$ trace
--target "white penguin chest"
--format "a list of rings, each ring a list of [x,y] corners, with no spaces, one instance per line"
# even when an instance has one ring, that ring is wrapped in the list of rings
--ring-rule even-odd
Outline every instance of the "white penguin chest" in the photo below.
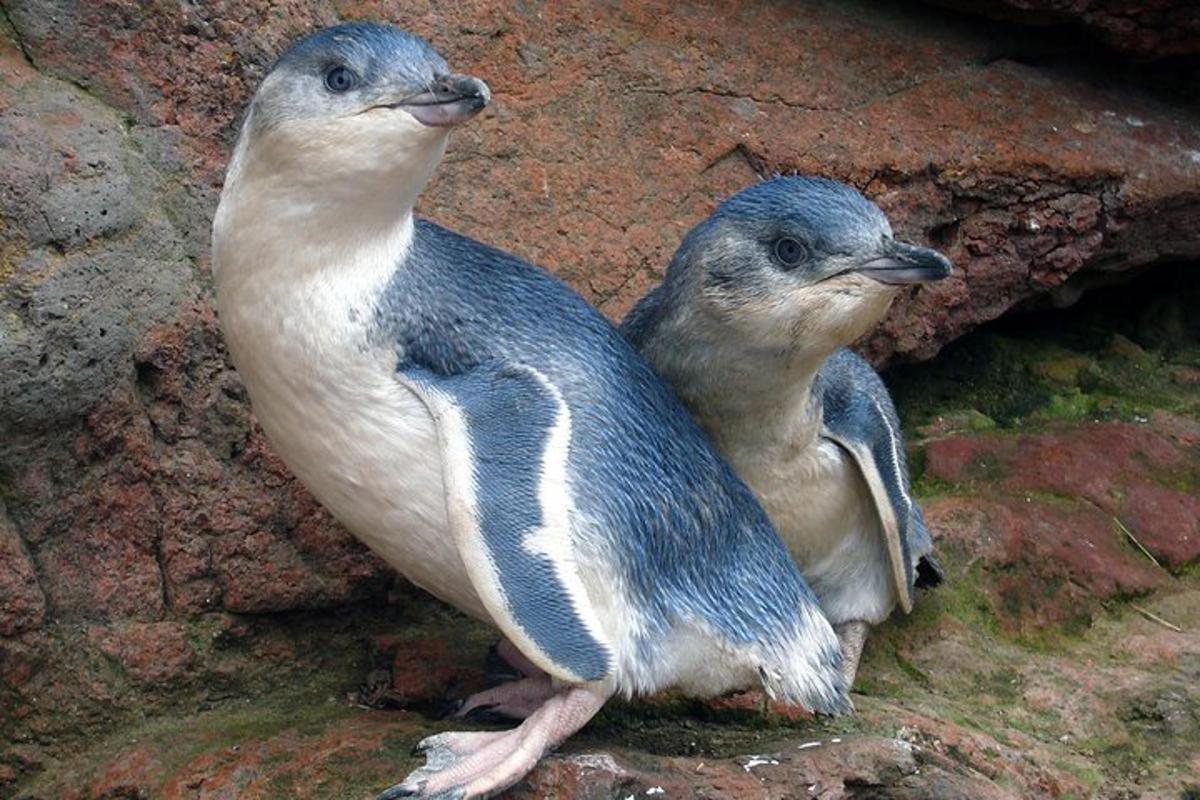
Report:
[[[245,281],[237,293],[220,303],[221,322],[235,364],[250,394],[254,411],[276,451],[314,496],[360,539],[412,581],[471,615],[488,619],[467,576],[447,523],[440,450],[435,424],[423,402],[394,378],[395,353],[370,341],[369,328],[379,287],[297,280],[287,282]]]
[[[730,447],[727,454],[739,475],[754,491],[833,624],[859,619],[874,623],[885,619],[897,602],[886,541],[872,495],[855,461],[836,443],[818,436],[812,444],[800,449],[783,447],[771,452]]]

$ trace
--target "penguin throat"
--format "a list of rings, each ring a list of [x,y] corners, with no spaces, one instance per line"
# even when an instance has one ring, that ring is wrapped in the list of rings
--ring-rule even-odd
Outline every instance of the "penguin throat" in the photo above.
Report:
[[[387,148],[347,148],[312,142],[297,143],[298,132],[255,135],[249,122],[234,152],[214,222],[214,273],[234,260],[247,269],[286,250],[294,272],[351,262],[364,250],[388,249],[388,245],[409,236],[413,206],[432,176],[444,152],[445,135],[417,137]],[[229,259],[231,246],[236,247],[236,256]]]
[[[693,415],[723,452],[756,448],[766,451],[782,446],[803,449],[817,440],[821,423],[821,409],[812,391],[815,375],[828,354],[793,353],[776,355],[769,364],[731,354],[709,353],[702,357],[685,357],[672,364],[656,362],[655,366],[674,387]]]

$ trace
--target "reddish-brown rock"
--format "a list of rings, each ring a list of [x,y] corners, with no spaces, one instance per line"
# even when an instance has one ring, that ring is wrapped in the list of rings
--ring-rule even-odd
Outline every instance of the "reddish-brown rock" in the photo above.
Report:
[[[1102,510],[1093,524],[1096,530],[1108,525],[1116,538],[1124,537],[1117,520],[1164,564],[1178,568],[1200,557],[1200,468],[1193,455],[1200,440],[1194,421],[1159,413],[1153,425],[1126,423],[1097,423],[1056,432],[1014,435],[954,436],[930,442],[926,447],[925,468],[927,476],[967,486],[986,484],[1013,492],[1051,493],[1086,500],[1093,508],[1073,511],[1074,518],[1083,521]]]
[[[4,298],[11,308],[32,295],[35,307],[0,358],[19,380],[6,386],[0,417],[15,446],[3,466],[22,499],[10,510],[55,610],[66,617],[155,619],[218,609],[257,612],[325,606],[378,590],[386,573],[296,487],[252,426],[240,386],[224,359],[203,278],[208,217],[238,111],[273,55],[291,36],[336,17],[389,17],[431,37],[460,68],[485,75],[496,90],[495,110],[456,134],[452,153],[422,206],[439,219],[551,266],[612,315],[620,315],[657,277],[682,232],[724,195],[768,171],[798,169],[838,175],[858,183],[883,204],[906,236],[936,240],[962,267],[953,279],[903,300],[867,347],[875,358],[922,356],[1031,293],[1063,287],[1083,266],[1103,262],[1108,269],[1200,252],[1194,192],[1200,176],[1200,139],[1192,114],[1123,89],[1103,89],[1063,73],[1005,62],[985,63],[986,29],[909,8],[914,17],[820,6],[710,9],[552,6],[533,13],[483,2],[397,10],[382,5],[297,2],[264,27],[257,6],[141,6],[115,2],[18,6],[9,14],[20,46],[0,45],[5,158],[18,165],[4,197]],[[116,135],[123,123],[98,97],[133,118],[130,137]],[[49,76],[67,78],[89,88],[90,97]],[[1144,491],[1129,508],[1154,504]]]
[[[165,689],[170,683],[185,676],[194,659],[193,651],[186,638],[181,624],[169,622],[153,623],[130,623],[107,627],[95,627],[89,633],[89,637],[104,654],[118,663],[123,671],[135,681]]]
[[[1147,2],[1132,2],[1128,0],[989,0],[966,2],[962,0],[933,0],[936,4],[959,8],[969,12],[1036,26],[1076,24],[1108,45],[1131,56],[1144,59],[1200,53],[1200,7],[1190,0],[1151,0]]]
[[[1056,626],[1088,624],[1102,601],[1115,597],[1144,594],[1165,584],[1169,576],[1123,542],[1111,516],[1086,503],[1028,498],[1002,498],[948,497],[926,504],[926,519],[944,545],[967,553],[972,561],[980,564],[986,576],[980,587],[992,597],[996,613],[1014,631],[1025,634],[1042,633]]]
[[[41,627],[45,612],[45,600],[32,564],[14,527],[5,514],[4,507],[0,503],[0,636],[12,636],[22,631]]]
[[[388,637],[378,638],[375,644],[379,653],[390,658],[390,683],[387,699],[390,704],[406,707],[443,708],[454,699],[461,698],[484,688],[482,663],[474,664],[477,654],[462,643],[434,637]]]
[[[651,756],[618,748],[602,753],[568,745],[568,754],[547,757],[530,776],[504,795],[511,798],[577,800],[622,797],[703,797],[712,800],[781,800],[799,797],[834,800],[869,796],[899,800],[933,797],[946,800],[1007,800],[1014,797],[1053,797],[1021,776],[1016,779],[1026,793],[1006,789],[966,764],[957,750],[964,740],[943,741],[927,735],[920,745],[901,739],[872,736],[834,737],[819,740],[773,739],[761,753],[729,758]],[[317,733],[292,727],[267,737],[245,738],[226,748],[209,745],[199,753],[182,761],[159,745],[134,746],[99,767],[83,786],[66,787],[62,800],[102,800],[113,797],[210,798],[367,797],[403,776],[403,760],[382,754],[387,740],[414,735],[421,723],[402,714],[376,713],[327,724]],[[958,758],[950,758],[933,748],[950,749]],[[342,772],[353,769],[355,776],[348,782]],[[969,758],[988,758],[971,751]],[[971,741],[985,747],[978,735]]]
[[[837,800],[868,796],[892,799],[934,797],[946,799],[1006,800],[1020,796],[1002,788],[985,777],[946,758],[902,740],[857,736],[805,742],[801,741],[774,742],[763,754],[741,756],[736,759],[656,758],[630,753],[588,753],[549,759],[512,793],[513,797],[528,800],[536,798],[681,797],[701,797],[716,800],[782,800],[796,797]]]

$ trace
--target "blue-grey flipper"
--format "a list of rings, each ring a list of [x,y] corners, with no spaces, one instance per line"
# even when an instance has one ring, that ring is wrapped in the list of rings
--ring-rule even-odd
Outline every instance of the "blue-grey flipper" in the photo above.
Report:
[[[419,367],[400,365],[398,379],[421,398],[437,423],[449,524],[459,553],[476,592],[497,626],[527,657],[550,674],[571,682],[601,681],[612,672],[613,653],[577,569],[572,531],[574,502],[567,472],[571,435],[571,414],[559,391],[540,371],[524,366],[491,362],[454,375],[439,375]]]
[[[884,531],[899,603],[905,612],[911,611],[918,559],[931,552],[932,543],[919,508],[911,499],[905,454],[898,417],[886,388],[871,365],[851,351],[843,349],[834,353],[818,373],[814,388],[822,403],[822,436],[841,446],[856,462],[871,492]]]

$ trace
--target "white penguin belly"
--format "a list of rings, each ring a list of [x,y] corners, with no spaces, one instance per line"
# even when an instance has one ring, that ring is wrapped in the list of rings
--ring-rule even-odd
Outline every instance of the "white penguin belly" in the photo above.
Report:
[[[395,356],[388,350],[370,347],[365,326],[347,324],[359,315],[370,316],[363,307],[334,296],[287,291],[295,297],[280,297],[277,290],[270,304],[258,304],[251,314],[242,309],[222,309],[222,323],[238,370],[250,394],[254,411],[277,453],[319,501],[355,535],[411,581],[470,615],[491,621],[469,579],[448,527],[440,450],[435,424],[423,402],[393,377]]]
[[[735,468],[756,494],[815,594],[830,622],[835,625],[858,619],[875,624],[889,616],[897,601],[884,533],[869,489],[855,461],[836,443],[818,437],[815,443],[782,465],[776,460],[747,458],[742,464],[734,457]]]

